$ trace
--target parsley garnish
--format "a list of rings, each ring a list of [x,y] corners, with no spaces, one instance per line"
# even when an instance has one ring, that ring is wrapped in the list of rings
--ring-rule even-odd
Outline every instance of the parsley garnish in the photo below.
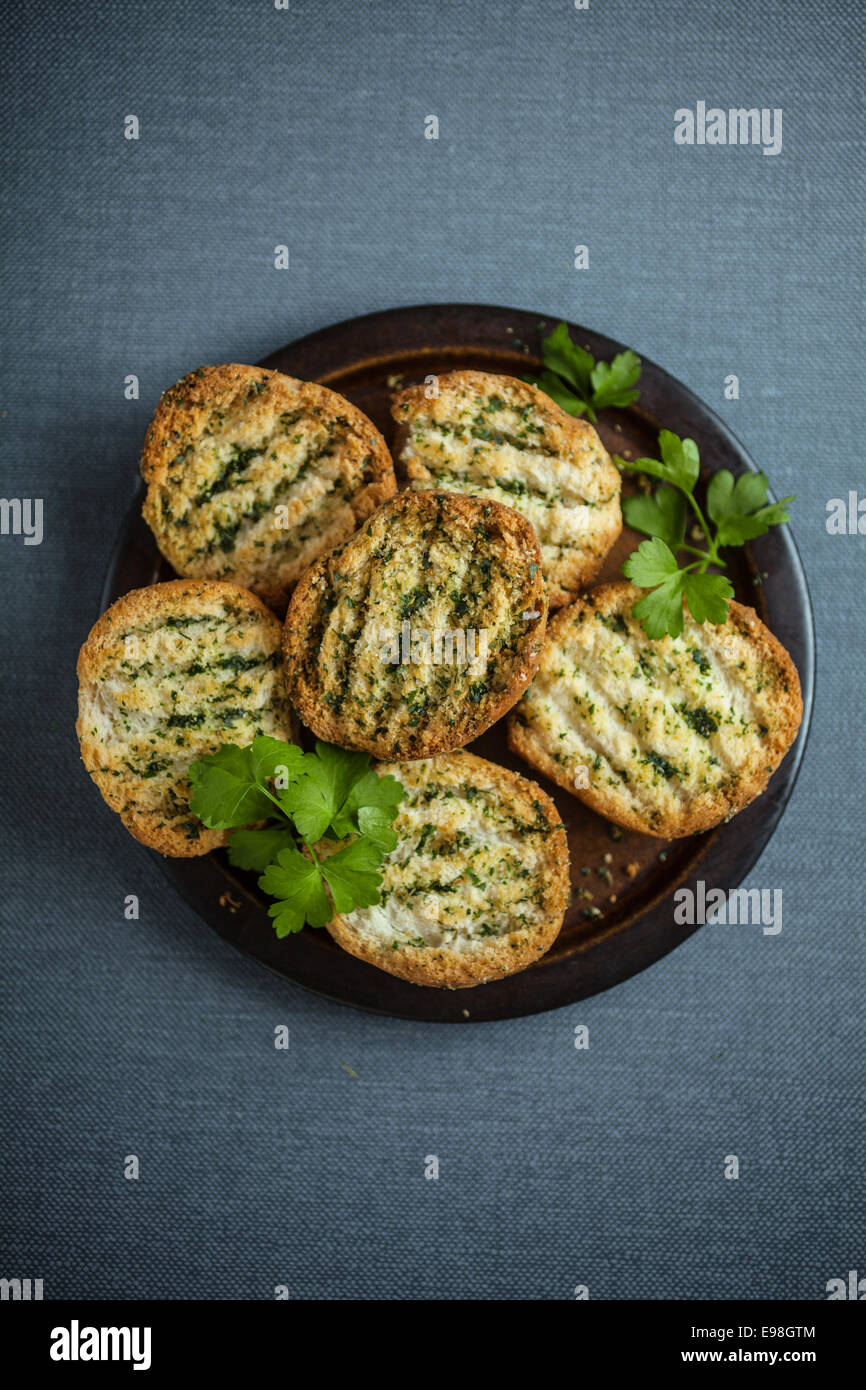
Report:
[[[572,342],[566,324],[561,321],[541,345],[544,370],[540,377],[526,377],[528,381],[544,390],[560,407],[573,416],[585,415],[595,424],[598,411],[613,406],[627,406],[638,399],[639,391],[632,389],[640,378],[641,364],[639,357],[630,350],[617,354],[610,363],[596,360],[591,353]]]
[[[234,829],[228,844],[229,862],[236,867],[260,872],[259,888],[277,900],[269,909],[278,938],[301,930],[305,922],[314,927],[325,926],[335,911],[343,913],[379,902],[384,854],[398,845],[393,825],[404,789],[393,776],[380,777],[371,769],[369,756],[317,742],[315,753],[304,753],[296,745],[261,735],[247,748],[229,744],[193,764],[190,771],[193,791],[189,807],[208,828]],[[348,838],[348,843],[331,853],[328,843]],[[250,828],[250,822],[268,820],[261,828]]]
[[[649,536],[625,562],[622,572],[636,584],[651,591],[636,603],[633,611],[650,639],[680,635],[684,627],[683,598],[696,623],[724,624],[734,589],[724,574],[708,572],[710,566],[726,567],[719,553],[722,548],[738,546],[789,520],[787,505],[795,499],[789,496],[776,503],[767,503],[768,480],[764,474],[745,473],[735,480],[729,470],[720,470],[711,477],[707,491],[707,520],[693,493],[700,473],[699,453],[695,443],[663,429],[659,435],[660,460],[645,458],[629,461],[616,456],[614,461],[621,469],[653,476],[663,483],[653,494],[623,499],[624,520],[631,526]],[[705,550],[685,542],[687,503],[692,509],[706,542]],[[680,567],[677,556],[681,551],[696,558]]]

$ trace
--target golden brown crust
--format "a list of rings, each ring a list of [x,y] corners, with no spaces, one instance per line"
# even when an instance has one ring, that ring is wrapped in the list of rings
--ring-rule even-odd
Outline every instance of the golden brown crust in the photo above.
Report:
[[[77,727],[83,763],[107,802],[138,841],[172,857],[194,857],[226,844],[227,831],[206,829],[189,810],[188,766],[199,757],[231,742],[249,743],[258,731],[291,740],[295,732],[280,668],[281,623],[256,596],[235,585],[211,581],[175,580],[130,592],[115,602],[95,623],[78,657],[79,711]]]
[[[464,746],[512,707],[529,682],[540,658],[547,608],[537,540],[531,526],[511,508],[454,494],[403,492],[380,509],[358,534],[313,565],[297,586],[286,615],[284,646],[288,692],[303,721],[322,739],[383,758],[422,758]],[[404,623],[413,634],[409,662],[401,661]],[[459,662],[460,640],[476,659]]]
[[[380,765],[376,771],[398,777],[407,791],[395,825],[401,842],[385,862],[382,908],[358,910],[327,925],[332,937],[348,952],[388,973],[420,985],[454,989],[475,986],[524,970],[547,951],[559,933],[570,894],[568,845],[558,811],[549,796],[532,781],[465,751],[407,764]],[[423,880],[433,875],[444,887],[422,895],[412,874]],[[407,859],[403,847],[408,839],[424,843]],[[484,933],[501,922],[504,929],[494,936]],[[479,923],[478,912],[494,919]]]
[[[650,642],[631,613],[642,592],[624,581],[600,587],[551,619],[537,677],[508,720],[509,746],[535,768],[608,819],[633,830],[663,838],[681,837],[707,830],[741,810],[759,795],[795,739],[803,715],[799,680],[791,657],[751,609],[732,601],[725,625],[697,625],[686,611],[683,636]]]
[[[551,609],[568,602],[594,577],[621,531],[620,476],[591,423],[570,416],[539,388],[512,377],[477,371],[453,371],[437,377],[437,394],[428,398],[426,384],[414,385],[396,394],[391,411],[400,428],[395,454],[413,490],[432,488],[496,500],[515,508],[535,527],[539,537]]]
[[[393,464],[384,439],[365,415],[340,395],[323,386],[241,363],[198,368],[163,394],[145,438],[140,467],[148,489],[143,512],[163,555],[181,575],[234,582],[250,589],[281,612],[300,573],[322,553],[343,540],[396,489]]]

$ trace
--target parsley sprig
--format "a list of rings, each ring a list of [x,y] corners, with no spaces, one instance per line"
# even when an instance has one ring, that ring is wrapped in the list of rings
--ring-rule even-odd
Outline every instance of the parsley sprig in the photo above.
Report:
[[[724,624],[734,589],[726,575],[708,572],[710,566],[725,567],[720,550],[741,545],[790,519],[786,509],[793,496],[768,504],[768,481],[764,473],[746,473],[735,479],[725,468],[714,473],[707,488],[706,517],[694,494],[700,472],[700,456],[695,442],[663,429],[659,435],[660,459],[640,458],[632,462],[616,456],[614,462],[622,469],[659,478],[662,484],[654,493],[624,499],[622,506],[626,523],[648,536],[622,566],[627,579],[651,591],[634,605],[634,611],[649,639],[680,635],[684,627],[683,598],[696,623]],[[687,508],[691,507],[706,544],[704,548],[685,542]],[[681,552],[694,558],[681,566],[677,557]]]
[[[384,856],[397,845],[393,824],[404,789],[394,776],[379,777],[371,768],[369,756],[318,742],[314,753],[305,753],[295,745],[267,736],[259,736],[247,747],[229,744],[195,762],[190,769],[193,791],[189,807],[208,828],[234,829],[228,843],[229,862],[236,867],[259,872],[258,887],[276,900],[269,909],[278,938],[301,930],[305,923],[318,928],[330,921],[334,910],[342,913],[379,902]],[[329,844],[346,839],[350,842],[332,851]]]
[[[650,591],[633,609],[649,639],[680,635],[684,627],[683,600],[696,622],[724,623],[734,591],[728,577],[709,568],[725,569],[720,550],[741,545],[790,519],[786,509],[793,496],[768,504],[768,480],[763,473],[743,475],[736,479],[727,469],[715,472],[707,488],[706,517],[694,495],[700,472],[699,453],[694,441],[662,429],[659,436],[660,459],[614,460],[621,469],[658,478],[662,484],[653,494],[624,499],[622,506],[627,523],[651,538],[641,543],[622,568],[627,578]],[[611,406],[627,407],[639,398],[635,386],[641,375],[641,359],[629,349],[616,355],[610,363],[595,360],[591,353],[573,342],[563,321],[542,342],[543,373],[526,379],[541,388],[567,413],[597,422],[597,412]],[[685,541],[688,506],[692,509],[705,543],[703,548]],[[680,552],[692,558],[681,565],[678,559]]]
[[[560,407],[573,416],[585,416],[595,424],[597,412],[611,406],[627,406],[638,399],[639,392],[633,389],[641,374],[641,359],[630,349],[618,354],[608,363],[595,359],[592,354],[572,341],[565,323],[561,322],[541,343],[544,369],[540,377],[530,376],[525,379],[546,392]]]

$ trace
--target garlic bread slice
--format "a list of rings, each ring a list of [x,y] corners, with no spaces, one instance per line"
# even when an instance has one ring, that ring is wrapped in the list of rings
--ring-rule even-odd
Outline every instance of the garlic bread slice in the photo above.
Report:
[[[420,758],[464,746],[508,710],[528,685],[539,659],[547,610],[538,544],[533,529],[518,512],[494,502],[450,494],[403,492],[379,509],[356,535],[314,564],[298,584],[286,613],[284,645],[289,695],[302,719],[321,739],[383,758]]]
[[[406,791],[394,826],[399,844],[385,859],[380,904],[333,918],[327,929],[345,950],[389,973],[421,985],[457,988],[486,983],[526,968],[547,951],[558,934],[569,897],[569,860],[566,836],[554,803],[533,781],[464,751],[404,764],[380,765],[377,772],[397,776]]]
[[[98,619],[82,648],[78,659],[79,709],[77,728],[83,762],[105,799],[137,840],[172,857],[194,857],[226,843],[228,831],[207,829],[190,810],[189,765],[227,742],[247,746],[258,733],[293,740],[293,721],[281,671],[281,623],[252,593],[228,583],[176,580],[127,593]]]
[[[567,603],[594,577],[621,530],[620,477],[592,424],[567,414],[539,388],[514,378],[480,371],[456,371],[438,377],[431,385],[415,385],[396,395],[391,412],[400,427],[396,456],[412,490],[430,489],[457,492],[500,502],[519,511],[538,533],[551,608]]]
[[[803,715],[799,679],[789,655],[751,609],[732,601],[724,625],[698,625],[686,611],[682,635],[650,641],[631,612],[643,591],[623,581],[599,587],[551,619],[538,673],[508,722],[509,746],[530,764],[610,820],[637,831],[664,838],[684,836],[711,828],[743,808],[762,792],[796,736]]]
[[[325,387],[251,365],[229,364],[199,368],[163,394],[145,440],[140,467],[148,489],[142,512],[163,555],[180,575],[231,581],[249,589],[281,612],[298,577],[318,556],[349,536],[363,519],[396,490],[392,460],[382,436],[367,417],[343,397]]]

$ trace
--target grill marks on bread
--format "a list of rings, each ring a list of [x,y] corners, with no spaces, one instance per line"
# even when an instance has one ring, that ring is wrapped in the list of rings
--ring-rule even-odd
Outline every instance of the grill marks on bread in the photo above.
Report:
[[[81,650],[78,667],[80,685],[78,730],[83,761],[104,797],[136,838],[164,853],[183,857],[201,854],[224,843],[227,832],[207,830],[189,810],[189,764],[226,743],[248,744],[260,733],[291,739],[292,720],[281,671],[280,623],[253,594],[230,584],[175,581],[132,592],[116,602],[98,621]]]
[[[464,751],[411,763],[379,766],[380,775],[394,774],[406,788],[395,825],[399,844],[385,861],[380,905],[335,918],[328,927],[333,937],[351,953],[395,975],[420,984],[456,987],[476,985],[524,969],[548,949],[560,929],[568,896],[568,854],[565,833],[551,799],[531,781]]]
[[[799,679],[789,655],[750,609],[733,602],[725,625],[697,625],[686,612],[682,636],[650,642],[631,613],[641,591],[624,582],[599,588],[552,619],[538,673],[509,720],[509,745],[528,762],[607,817],[624,826],[664,838],[702,832],[735,813],[760,794],[796,736],[802,714]]]
[[[335,392],[264,369],[231,364],[197,369],[163,395],[146,437],[141,466],[148,489],[143,512],[163,554],[181,575],[231,580],[249,588],[275,607],[285,606],[290,591],[302,572],[319,555],[352,533],[358,524],[395,491],[393,466],[382,436],[362,413]]]
[[[357,535],[313,566],[296,588],[285,619],[286,672],[290,695],[305,723],[321,738],[380,757],[421,757],[463,746],[509,709],[528,684],[539,658],[546,619],[546,604],[537,539],[531,527],[513,509],[456,495],[406,492],[382,507]],[[407,665],[387,658],[399,655],[404,623],[413,636]],[[460,640],[465,644],[466,659],[460,662]],[[482,651],[482,633],[486,635],[486,659]]]
[[[475,371],[457,371],[438,378],[438,396],[427,400],[424,386],[413,386],[395,396],[391,412],[402,429],[398,458],[413,490],[440,489],[494,500],[517,509],[537,529],[552,607],[568,602],[595,574],[621,530],[620,476],[591,424],[569,416],[539,389],[513,378]]]

